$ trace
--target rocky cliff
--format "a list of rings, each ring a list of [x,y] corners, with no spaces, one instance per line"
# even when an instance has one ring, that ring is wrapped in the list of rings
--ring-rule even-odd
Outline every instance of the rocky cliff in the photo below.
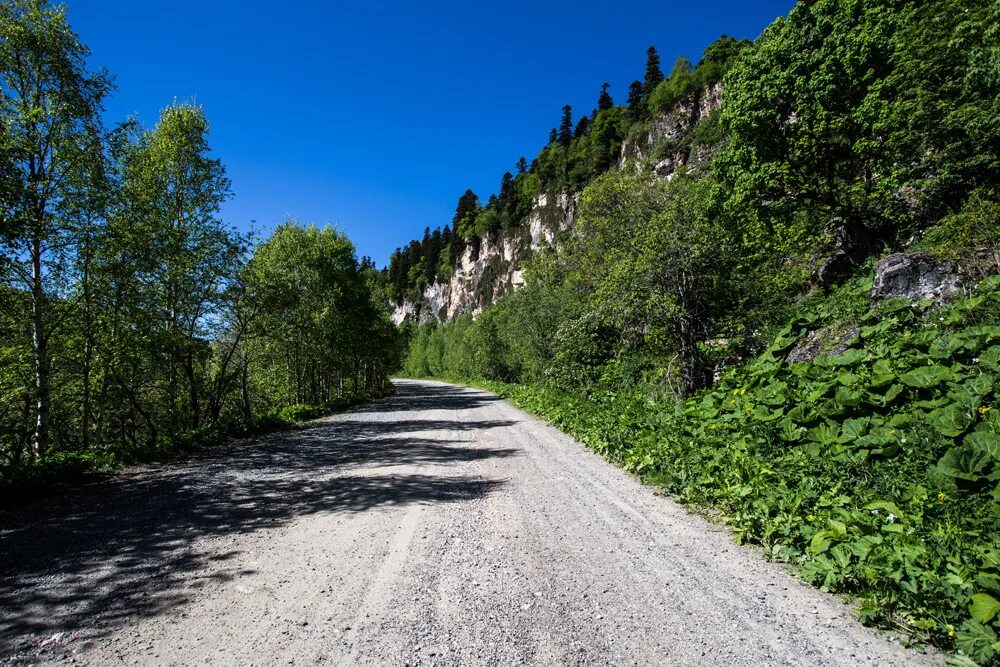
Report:
[[[446,322],[463,313],[477,314],[495,298],[523,284],[522,264],[531,253],[543,247],[552,246],[562,233],[569,233],[575,225],[578,195],[562,193],[558,194],[541,194],[534,199],[530,214],[519,228],[510,232],[484,236],[465,248],[449,278],[444,281],[439,280],[425,287],[422,300],[416,303],[406,301],[395,306],[394,319],[398,325],[407,318],[420,324],[433,318]]]
[[[534,198],[529,215],[516,228],[475,239],[465,247],[450,275],[425,286],[419,301],[404,300],[394,306],[394,321],[398,324],[408,320],[419,324],[434,319],[448,322],[463,313],[477,315],[495,299],[524,284],[523,267],[528,257],[540,248],[558,246],[559,240],[575,229],[580,193],[542,193]],[[722,85],[715,84],[656,117],[623,143],[618,162],[618,169],[632,168],[642,171],[649,170],[668,181],[680,168],[700,168],[707,165],[718,144],[718,136],[708,126],[716,120],[721,103]]]

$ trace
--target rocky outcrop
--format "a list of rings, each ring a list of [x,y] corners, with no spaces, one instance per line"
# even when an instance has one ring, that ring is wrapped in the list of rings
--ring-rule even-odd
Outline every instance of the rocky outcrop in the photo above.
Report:
[[[878,261],[875,266],[875,275],[871,295],[872,299],[882,299],[892,297],[904,297],[915,300],[930,299],[940,301],[960,291],[962,287],[956,268],[952,262],[938,263],[932,256],[922,253],[895,253]]]
[[[523,263],[535,250],[557,244],[560,235],[571,231],[575,225],[579,200],[578,193],[539,194],[533,202],[530,214],[515,230],[486,236],[464,249],[451,275],[425,287],[418,303],[404,302],[395,306],[394,319],[398,325],[405,320],[421,323],[434,319],[448,321],[463,313],[477,315],[494,300],[523,284]],[[714,145],[686,141],[692,130],[721,106],[722,86],[719,82],[654,119],[647,134],[636,140],[624,141],[618,165],[623,169],[631,162],[641,169],[647,157],[659,156],[653,167],[657,175],[668,180],[679,168],[707,165],[716,150]]]
[[[698,166],[707,164],[714,152],[713,147],[705,145],[688,145],[685,140],[693,129],[721,106],[722,84],[717,83],[695,96],[681,102],[677,106],[654,119],[646,135],[624,142],[619,160],[619,169],[625,169],[630,160],[641,170],[646,158],[655,159],[653,169],[656,174],[669,180],[680,166]]]
[[[451,275],[424,288],[421,302],[416,304],[406,301],[395,306],[393,318],[398,325],[406,319],[419,323],[434,319],[448,321],[463,313],[477,315],[494,300],[523,284],[523,263],[534,251],[554,245],[561,234],[570,232],[575,225],[579,195],[563,193],[555,195],[541,194],[535,198],[529,215],[518,229],[506,234],[499,233],[482,237],[478,243],[467,246],[459,258]]]

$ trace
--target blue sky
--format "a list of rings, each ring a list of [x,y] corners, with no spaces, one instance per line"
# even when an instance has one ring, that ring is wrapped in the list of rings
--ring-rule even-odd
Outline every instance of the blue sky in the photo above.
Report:
[[[341,226],[364,253],[384,265],[393,249],[450,220],[458,197],[469,186],[485,200],[521,154],[531,160],[558,122],[563,104],[572,104],[575,117],[594,108],[601,83],[608,80],[616,102],[624,102],[629,82],[643,76],[646,47],[656,44],[667,72],[679,53],[695,61],[705,46],[721,34],[752,38],[795,4],[792,0],[751,2],[546,2],[542,3],[366,2],[355,0],[264,2],[66,0],[70,23],[93,51],[92,64],[110,69],[119,87],[106,106],[108,124],[134,114],[151,127],[160,109],[176,99],[202,103],[212,126],[211,145],[232,178],[234,195],[223,211],[226,222],[244,231],[254,225],[263,235],[287,217]]]

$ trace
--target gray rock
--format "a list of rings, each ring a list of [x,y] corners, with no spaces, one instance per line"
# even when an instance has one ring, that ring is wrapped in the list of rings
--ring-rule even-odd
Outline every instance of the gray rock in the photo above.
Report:
[[[787,356],[787,362],[801,362],[810,361],[820,355],[838,356],[844,353],[858,337],[860,332],[860,326],[852,325],[845,331],[838,333],[829,328],[824,328],[812,331],[795,346]]]
[[[962,289],[962,285],[953,263],[947,262],[938,263],[932,256],[922,253],[895,253],[877,261],[875,268],[875,275],[871,296],[875,300],[893,297],[906,297],[914,300],[929,299],[940,301]]]

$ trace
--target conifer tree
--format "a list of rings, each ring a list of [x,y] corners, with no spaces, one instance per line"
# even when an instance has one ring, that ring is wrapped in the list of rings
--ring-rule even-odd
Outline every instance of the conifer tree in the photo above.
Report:
[[[502,178],[499,195],[499,199],[503,202],[509,198],[512,189],[513,177],[510,172],[505,172]]]
[[[425,252],[425,276],[428,284],[432,284],[436,280],[438,266],[442,249],[442,235],[440,229],[435,229],[431,234]]]
[[[467,189],[463,195],[459,198],[454,216],[452,222],[452,228],[457,232],[463,219],[468,215],[475,212],[478,208],[479,204],[479,200],[477,196],[471,189]]]
[[[614,104],[611,96],[607,91],[610,86],[610,83],[604,82],[601,87],[601,92],[599,95],[597,107],[599,112],[612,108]]]
[[[637,120],[641,117],[643,98],[643,84],[637,80],[630,83],[629,94],[627,104],[627,108],[630,116],[633,120]]]
[[[654,46],[650,46],[647,50],[647,59],[645,76],[643,86],[643,93],[648,96],[664,78],[660,65],[660,58]]]
[[[515,165],[517,169],[519,174],[524,174],[527,170],[528,164],[525,157],[521,156]]]
[[[556,129],[552,128],[550,131],[548,143],[551,145],[557,142],[558,134]]]
[[[568,147],[573,139],[572,110],[571,105],[565,105],[562,109],[563,113],[558,135],[558,141],[561,146]]]
[[[588,116],[584,115],[580,119],[574,131],[574,136],[579,137],[585,135],[589,131],[590,125],[590,120]]]

